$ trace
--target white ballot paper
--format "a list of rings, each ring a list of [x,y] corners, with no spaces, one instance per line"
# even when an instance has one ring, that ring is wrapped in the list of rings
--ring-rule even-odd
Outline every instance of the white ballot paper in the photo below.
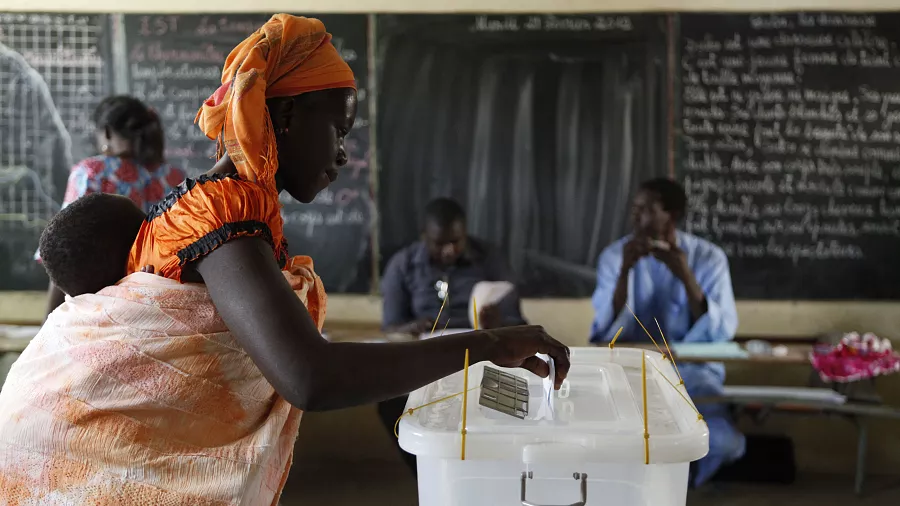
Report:
[[[555,416],[555,393],[554,389],[555,379],[555,365],[554,360],[547,355],[542,354],[538,354],[538,357],[547,362],[549,366],[549,373],[548,377],[544,378],[542,382],[543,389],[541,402],[534,420],[553,420]]]
[[[478,283],[474,286],[470,297],[469,308],[469,316],[470,322],[474,328],[475,324],[474,319],[474,307],[476,303],[479,309],[498,304],[502,299],[508,295],[515,289],[512,283],[504,281],[484,281]]]

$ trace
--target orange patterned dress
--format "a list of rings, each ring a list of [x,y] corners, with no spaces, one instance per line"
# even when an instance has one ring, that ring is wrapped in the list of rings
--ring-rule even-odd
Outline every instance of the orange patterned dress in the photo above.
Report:
[[[51,314],[42,329],[11,370],[0,395],[0,503],[21,506],[85,505],[236,506],[271,506],[276,504],[289,470],[301,413],[277,394],[248,355],[231,335],[202,285],[181,284],[182,268],[232,239],[250,236],[266,239],[291,286],[321,330],[327,305],[324,290],[309,257],[288,258],[274,177],[278,169],[277,150],[264,99],[332,88],[355,87],[353,74],[330,43],[330,36],[319,21],[279,13],[242,43],[227,58],[220,89],[205,102],[197,118],[201,128],[235,164],[238,174],[206,176],[184,182],[147,215],[129,259],[130,275],[115,286],[70,299]],[[158,276],[134,272],[152,264]]]
[[[13,366],[0,394],[0,504],[17,506],[130,505],[201,506],[276,505],[289,470],[301,412],[279,396],[227,330],[203,285],[183,284],[157,275],[134,273],[115,286],[71,299],[51,314],[42,329]],[[324,291],[308,260],[299,257],[286,263],[285,276],[320,328],[325,314]]]

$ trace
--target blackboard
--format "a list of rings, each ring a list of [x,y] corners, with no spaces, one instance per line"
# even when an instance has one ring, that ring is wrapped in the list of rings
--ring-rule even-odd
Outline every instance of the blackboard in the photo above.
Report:
[[[215,146],[194,123],[200,104],[218,88],[225,59],[233,47],[266,22],[268,16],[264,14],[226,15],[128,15],[124,17],[128,66],[127,71],[130,94],[155,108],[165,126],[166,140],[166,157],[169,162],[185,170],[192,178],[207,171],[214,162]]]
[[[33,260],[42,228],[58,210],[63,197],[69,169],[74,162],[95,153],[91,115],[95,106],[111,91],[111,42],[108,16],[83,14],[0,13],[0,290],[38,289],[47,287],[47,279],[43,268]]]
[[[731,15],[693,14],[680,16],[680,117],[676,126],[680,139],[678,168],[690,195],[686,229],[720,244],[729,256],[736,296],[743,298],[768,299],[895,299],[900,297],[900,265],[895,260],[900,241],[900,14],[812,13]]]
[[[0,14],[0,199],[0,290],[45,288],[47,280],[42,268],[32,260],[43,225],[59,209],[69,169],[75,162],[97,153],[90,118],[96,104],[111,92],[132,94],[157,110],[165,126],[167,161],[196,177],[214,164],[215,145],[193,123],[200,104],[219,86],[222,65],[231,49],[270,18],[270,14],[261,14],[139,15]],[[365,15],[317,15],[333,35],[333,43],[358,76],[359,110],[357,122],[346,143],[351,160],[336,182],[310,205],[302,205],[283,195],[285,230],[291,253],[311,255],[329,292],[368,292],[370,285],[372,198],[369,182],[368,21]]]
[[[504,256],[522,295],[530,297],[585,297],[593,291],[597,276],[583,273],[593,271],[602,248],[627,233],[628,199],[638,181],[666,173],[667,110],[665,106],[666,76],[665,16],[621,13],[617,14],[423,15],[386,15],[377,17],[378,89],[379,242],[382,262],[420,237],[422,210],[433,197],[453,197],[466,209],[468,233],[497,247]]]
[[[292,254],[310,255],[314,260],[317,273],[321,276],[327,289],[334,292],[364,293],[371,289],[372,228],[375,212],[374,196],[370,184],[370,145],[369,90],[371,86],[369,72],[368,21],[366,15],[316,15],[333,35],[333,43],[356,75],[358,91],[358,113],[353,129],[344,142],[350,159],[342,170],[339,179],[318,195],[311,205],[304,205],[291,199],[284,203],[285,234]]]
[[[892,299],[900,296],[900,268],[891,260],[900,243],[900,14],[826,13],[690,14],[673,16],[674,88],[671,95],[654,93],[650,84],[667,58],[657,50],[666,25],[661,15],[524,15],[378,16],[379,46],[370,52],[368,15],[318,15],[334,35],[334,42],[359,77],[360,116],[348,142],[352,161],[338,181],[309,207],[286,198],[284,213],[291,253],[312,255],[330,292],[364,292],[370,290],[374,211],[370,182],[369,53],[378,52],[381,77],[394,90],[421,69],[400,63],[389,47],[392,40],[407,53],[420,50],[408,41],[467,50],[462,58],[478,57],[516,45],[524,59],[531,53],[551,54],[554,65],[575,61],[603,61],[593,43],[622,48],[624,78],[649,83],[640,89],[641,125],[632,137],[646,143],[635,172],[618,180],[574,178],[553,195],[543,191],[535,202],[541,230],[562,230],[555,201],[578,206],[565,192],[583,185],[617,186],[627,196],[638,180],[661,171],[660,159],[669,155],[658,137],[667,127],[666,108],[674,106],[675,168],[690,194],[686,229],[720,244],[729,256],[736,296],[747,299]],[[220,68],[230,48],[268,18],[268,14],[128,15],[0,13],[0,290],[41,289],[47,284],[43,269],[32,260],[41,229],[60,206],[69,166],[96,151],[89,119],[95,104],[110,93],[132,93],[154,106],[166,122],[168,158],[194,176],[211,166],[214,147],[192,123],[198,106],[218,84]],[[419,203],[398,205],[410,197],[395,181],[417,184],[416,200],[437,193],[477,192],[456,167],[466,153],[431,150],[420,162],[396,160],[405,150],[415,154],[437,134],[425,127],[441,116],[420,117],[395,106],[379,109],[380,136],[382,253],[386,256],[416,236]],[[552,271],[590,269],[602,236],[593,227],[588,246],[555,237],[510,260],[515,269]],[[474,226],[490,239],[520,232],[498,218],[495,202],[482,205]],[[600,215],[613,233],[626,225],[618,197],[605,200]],[[446,74],[430,84],[432,90],[474,77]],[[432,63],[445,70],[454,62],[439,58]],[[423,89],[408,81],[410,100]],[[494,186],[510,185],[513,180],[495,181],[498,173],[490,172]],[[551,251],[553,243],[570,245],[565,252]],[[399,125],[412,130],[412,135],[397,135]],[[449,110],[442,113],[464,116],[470,112]],[[401,163],[409,164],[409,172],[396,172]]]
[[[381,15],[377,17],[379,36],[412,36],[417,39],[480,48],[490,47],[495,45],[506,46],[519,43],[529,45],[548,42],[565,44],[573,41],[624,40],[635,40],[659,35],[663,16],[622,13],[610,14],[566,14],[537,13],[533,14],[437,14]]]

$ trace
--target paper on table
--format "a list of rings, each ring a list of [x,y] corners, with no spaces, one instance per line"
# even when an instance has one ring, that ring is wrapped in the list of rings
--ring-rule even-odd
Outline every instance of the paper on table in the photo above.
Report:
[[[727,385],[723,387],[722,395],[733,397],[760,398],[778,400],[784,399],[789,400],[822,402],[836,404],[845,404],[847,397],[829,388],[794,387],[760,386]]]
[[[483,308],[495,305],[514,290],[514,285],[506,281],[484,281],[476,284],[471,293],[469,305],[469,314],[470,322],[474,328],[475,321],[473,321],[475,300],[479,308]]]
[[[435,330],[433,336],[431,332],[423,333],[419,335],[419,339],[427,339],[433,337],[437,337],[443,335],[448,335],[467,332],[470,332],[474,329],[460,328],[454,328],[442,329],[438,327]]]
[[[671,343],[671,347],[673,352],[677,358],[693,358],[698,359],[709,358],[713,359],[720,358],[730,358],[739,359],[748,357],[749,353],[741,347],[739,343],[729,341],[727,342],[703,343]]]

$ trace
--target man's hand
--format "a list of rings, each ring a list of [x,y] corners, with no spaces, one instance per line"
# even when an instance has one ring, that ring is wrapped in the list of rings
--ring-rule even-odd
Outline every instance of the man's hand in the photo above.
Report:
[[[640,236],[635,236],[623,247],[622,261],[621,268],[617,278],[616,285],[613,295],[613,313],[618,314],[625,306],[628,296],[628,284],[629,272],[639,260],[650,253],[650,242],[648,238]]]
[[[687,261],[687,254],[675,244],[667,243],[669,248],[651,247],[650,252],[653,256],[666,265],[675,277],[681,281],[684,282],[690,278],[694,278]]]
[[[692,320],[695,322],[706,313],[708,307],[705,295],[698,283],[688,263],[686,253],[673,242],[668,242],[668,248],[652,248],[651,253],[654,257],[663,262],[676,278],[681,281],[685,288],[691,312]]]
[[[636,237],[627,242],[623,249],[622,270],[623,273],[627,273],[637,262],[641,258],[649,254],[651,250],[649,240],[643,237]]]
[[[479,315],[478,319],[479,327],[483,329],[492,329],[502,327],[502,316],[499,308],[495,305],[489,305],[479,309]]]
[[[409,334],[414,337],[419,337],[421,334],[430,332],[434,326],[434,320],[430,319],[421,319],[399,326],[394,329],[396,332]]]

